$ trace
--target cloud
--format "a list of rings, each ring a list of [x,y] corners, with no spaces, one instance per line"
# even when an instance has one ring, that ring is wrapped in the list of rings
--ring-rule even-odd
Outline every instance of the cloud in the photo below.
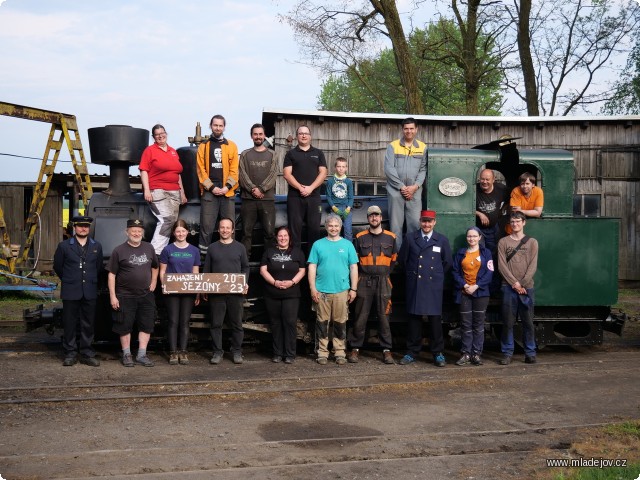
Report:
[[[250,146],[249,125],[261,120],[262,108],[276,106],[313,109],[319,86],[317,75],[310,68],[295,63],[298,53],[291,31],[277,21],[273,3],[260,0],[209,2],[176,2],[172,0],[152,0],[97,2],[19,0],[6,3],[0,11],[0,49],[3,53],[3,73],[0,80],[3,101],[77,115],[84,148],[88,152],[86,129],[107,124],[125,124],[148,129],[158,121],[168,128],[171,146],[179,147],[186,144],[198,120],[207,134],[206,126],[214,113],[223,113],[228,119],[227,135],[244,148]],[[40,157],[48,136],[39,131],[48,125],[0,117],[0,152]],[[35,160],[21,163],[22,167],[3,174],[4,181],[35,181],[40,163]],[[69,171],[69,164],[60,164],[55,171]],[[33,131],[35,123],[41,128]]]

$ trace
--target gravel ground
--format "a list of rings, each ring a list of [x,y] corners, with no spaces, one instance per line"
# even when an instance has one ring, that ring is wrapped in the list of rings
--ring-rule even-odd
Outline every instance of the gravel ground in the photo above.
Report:
[[[25,334],[10,331],[0,336],[0,473],[6,480],[99,478],[144,479],[159,478],[229,479],[253,477],[280,479],[316,478],[320,475],[346,479],[404,478],[549,478],[544,458],[565,458],[573,454],[571,444],[601,425],[639,417],[640,371],[634,367],[640,359],[636,324],[621,339],[608,335],[604,346],[573,348],[544,348],[536,365],[525,365],[520,354],[508,368],[496,364],[500,352],[488,350],[483,367],[455,367],[456,352],[449,351],[447,368],[435,368],[426,356],[413,366],[382,365],[379,352],[366,352],[360,364],[318,366],[311,357],[302,356],[292,365],[272,364],[267,354],[247,349],[244,365],[234,365],[227,357],[220,366],[209,366],[207,352],[193,353],[189,366],[169,366],[161,352],[151,351],[156,368],[124,368],[119,364],[117,349],[100,347],[101,367],[95,368],[85,366],[61,367],[62,353],[59,341],[40,332]]]

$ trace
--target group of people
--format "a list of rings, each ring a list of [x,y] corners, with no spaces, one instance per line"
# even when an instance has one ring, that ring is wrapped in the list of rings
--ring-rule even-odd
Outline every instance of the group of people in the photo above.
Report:
[[[521,176],[521,190],[512,194],[508,235],[500,239],[499,220],[504,204],[504,192],[490,169],[481,172],[477,198],[477,225],[466,231],[467,245],[453,258],[448,238],[435,231],[436,211],[422,209],[422,186],[426,177],[426,145],[416,139],[418,125],[412,117],[403,121],[403,137],[389,144],[384,161],[388,195],[391,232],[382,228],[382,210],[374,205],[367,210],[368,228],[352,237],[353,182],[347,177],[347,160],[339,156],[335,161],[335,174],[327,180],[327,163],[323,152],[311,144],[311,129],[304,124],[296,130],[297,145],[284,156],[283,175],[289,186],[287,198],[288,226],[275,227],[275,183],[278,169],[273,153],[264,144],[264,126],[255,123],[249,130],[254,146],[239,154],[235,143],[224,137],[226,120],[217,114],[210,121],[212,136],[197,149],[197,167],[201,197],[199,249],[187,243],[187,223],[178,218],[179,206],[186,202],[181,176],[182,168],[175,150],[167,144],[167,132],[161,124],[152,128],[154,143],[144,151],[140,164],[143,194],[158,222],[150,243],[143,242],[144,226],[139,218],[126,221],[127,241],[115,248],[107,264],[110,301],[113,312],[113,331],[120,336],[123,366],[154,366],[145,351],[155,322],[155,289],[166,273],[212,273],[243,273],[248,279],[253,229],[259,217],[266,244],[259,269],[265,284],[265,301],[273,337],[273,362],[293,363],[296,356],[296,324],[301,294],[300,283],[306,275],[316,313],[317,363],[327,364],[331,337],[336,364],[356,363],[365,340],[365,328],[374,304],[379,322],[378,336],[384,363],[395,364],[388,316],[391,309],[391,272],[398,261],[404,266],[407,314],[407,352],[399,364],[415,363],[422,347],[422,323],[426,318],[430,327],[429,346],[436,366],[445,366],[442,309],[445,274],[453,268],[456,302],[460,303],[462,355],[456,364],[480,364],[484,335],[484,319],[494,275],[493,259],[497,257],[503,281],[503,311],[502,364],[509,364],[513,353],[513,324],[517,315],[523,322],[526,362],[535,363],[535,341],[533,329],[533,278],[537,261],[537,242],[523,234],[527,216],[540,216],[542,209],[542,193],[531,174]],[[73,217],[74,236],[58,245],[53,266],[62,281],[65,367],[79,362],[99,366],[92,344],[98,274],[102,268],[102,247],[88,235],[91,217]],[[223,360],[222,325],[225,319],[231,330],[231,351],[234,364],[243,363],[243,295],[230,293],[213,295],[167,294],[169,364],[188,364],[189,319],[194,305],[208,300],[213,350],[210,364],[219,364]],[[325,182],[330,211],[325,220],[326,237],[320,239],[320,187]],[[235,191],[241,187],[242,244],[234,239]],[[354,324],[348,339],[346,325],[350,305],[355,302]],[[138,351],[134,359],[131,350],[131,333],[135,325],[138,330]],[[310,251],[307,260],[302,250],[304,222]],[[219,240],[211,242],[217,225]]]

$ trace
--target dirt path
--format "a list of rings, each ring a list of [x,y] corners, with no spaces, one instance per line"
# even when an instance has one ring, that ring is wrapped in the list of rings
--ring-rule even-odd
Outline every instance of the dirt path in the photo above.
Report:
[[[546,471],[544,458],[568,456],[567,449],[581,428],[638,418],[640,391],[640,350],[632,345],[586,348],[578,350],[544,349],[537,365],[526,365],[519,360],[506,368],[496,364],[498,352],[488,352],[485,366],[436,368],[425,361],[409,366],[385,366],[373,354],[357,365],[319,366],[309,358],[300,358],[294,365],[273,365],[265,355],[249,353],[244,364],[237,367],[227,360],[217,367],[208,365],[208,355],[194,355],[190,366],[171,367],[157,354],[157,367],[125,369],[118,362],[115,350],[102,349],[102,367],[61,367],[58,342],[24,348],[14,342],[21,335],[12,335],[0,354],[0,474],[6,479],[69,479],[105,477],[127,479],[176,478],[205,479],[296,479],[323,476],[348,479],[388,478],[533,478],[536,471]]]

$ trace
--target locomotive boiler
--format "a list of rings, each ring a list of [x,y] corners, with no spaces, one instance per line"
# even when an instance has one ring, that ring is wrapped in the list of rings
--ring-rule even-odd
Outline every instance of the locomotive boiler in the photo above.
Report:
[[[617,301],[619,220],[614,218],[575,216],[573,212],[574,168],[571,152],[561,150],[534,150],[518,149],[514,140],[501,140],[471,149],[429,149],[428,154],[428,174],[424,186],[423,207],[438,211],[436,230],[449,238],[453,251],[465,245],[465,228],[475,223],[476,180],[482,168],[490,168],[500,173],[509,189],[516,185],[518,176],[525,171],[534,174],[545,193],[544,216],[527,220],[527,234],[539,241],[539,265],[535,276],[536,292],[535,320],[536,338],[538,345],[585,345],[602,343],[604,329],[621,334],[625,316],[613,314],[611,308]],[[114,247],[126,240],[125,230],[126,220],[135,217],[144,219],[146,241],[151,239],[156,222],[141,192],[131,191],[128,167],[138,165],[142,152],[148,145],[149,131],[127,126],[111,125],[88,130],[92,162],[110,166],[110,183],[108,189],[93,195],[85,213],[95,219],[91,234],[102,244],[105,258],[109,257]],[[199,184],[196,171],[196,146],[177,148],[183,168],[182,180],[188,202],[180,208],[180,216],[188,225],[190,243],[198,245],[200,209]],[[263,303],[263,283],[258,271],[262,251],[261,226],[257,224],[253,235],[254,243],[244,324],[246,330],[268,333],[268,322]],[[398,267],[392,276],[394,287],[391,321],[393,333],[402,334],[405,324],[403,276]],[[367,226],[366,211],[370,205],[379,205],[388,229],[387,202],[386,196],[358,196],[354,206],[354,234]],[[106,277],[102,282],[96,322],[96,339],[111,338],[110,305]],[[50,331],[61,324],[60,308],[49,312],[42,308],[24,313],[28,330],[45,324]],[[308,295],[303,293],[298,322],[298,337],[307,342],[312,342],[314,316]],[[458,312],[450,288],[444,299],[443,324],[451,330],[458,325]],[[191,331],[194,336],[208,336],[209,323],[202,307],[195,309],[191,319]],[[499,334],[501,322],[499,312],[500,298],[492,298],[487,314],[487,333]],[[286,225],[286,196],[276,196],[276,225]],[[161,295],[158,291],[158,316],[156,334],[162,336],[165,319]],[[242,230],[237,197],[236,239],[241,240]],[[376,342],[375,322],[370,322],[367,339]],[[324,201],[322,223],[329,209]]]

